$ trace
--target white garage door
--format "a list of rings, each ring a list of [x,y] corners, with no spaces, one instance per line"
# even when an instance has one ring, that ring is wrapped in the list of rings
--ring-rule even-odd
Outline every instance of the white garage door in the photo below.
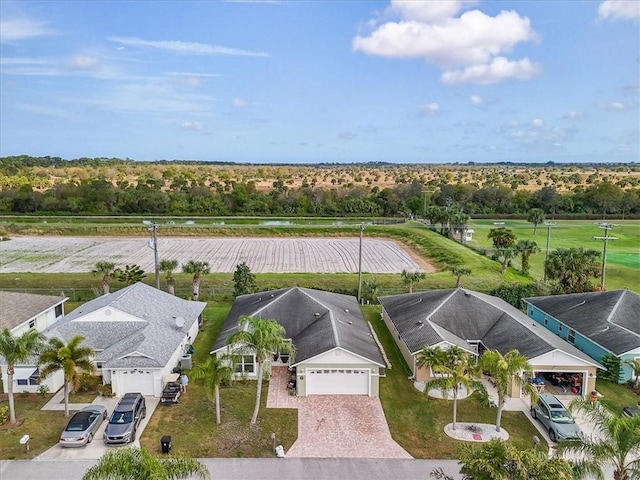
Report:
[[[331,394],[354,395],[369,395],[369,377],[370,371],[362,369],[308,369],[306,372],[306,395],[324,395]]]
[[[136,370],[134,371],[126,371],[118,373],[119,381],[119,391],[116,393],[120,396],[130,392],[139,392],[145,395],[154,396],[154,377],[151,370]]]

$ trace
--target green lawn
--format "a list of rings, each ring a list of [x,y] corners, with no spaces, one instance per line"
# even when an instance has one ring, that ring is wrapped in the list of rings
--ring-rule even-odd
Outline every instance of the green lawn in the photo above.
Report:
[[[626,288],[636,291],[640,291],[640,279],[637,274],[640,269],[640,220],[617,220],[611,223],[617,224],[610,232],[610,236],[618,237],[618,240],[609,242],[607,258],[606,285],[607,290]],[[542,279],[547,235],[547,228],[542,225],[538,226],[536,235],[533,234],[533,224],[522,220],[472,220],[469,225],[475,232],[470,246],[481,248],[489,248],[493,245],[487,235],[491,228],[496,228],[494,221],[504,222],[504,227],[513,230],[519,240],[534,240],[543,252],[531,256],[531,275],[535,278]],[[551,230],[550,245],[550,250],[561,248],[582,247],[596,250],[602,252],[603,242],[592,237],[601,236],[605,233],[592,221],[566,220],[557,220]],[[520,268],[520,261],[518,257],[512,262],[516,268]],[[599,284],[598,280],[594,279],[594,284]]]
[[[165,435],[172,436],[172,453],[199,458],[206,457],[273,457],[273,442],[269,436],[275,432],[277,443],[289,449],[297,437],[297,409],[266,409],[268,382],[264,382],[261,408],[257,424],[251,427],[249,423],[255,402],[256,382],[248,381],[244,383],[236,382],[233,386],[221,389],[221,425],[216,425],[213,399],[209,399],[204,388],[194,381],[190,381],[188,391],[181,396],[179,405],[167,406],[159,405],[140,439],[141,445],[153,452],[160,453],[160,438]],[[230,309],[230,303],[209,305],[205,310],[205,328],[198,336],[194,345],[195,351],[193,360],[196,364],[206,358]]]
[[[0,459],[32,459],[57,443],[60,435],[70,418],[64,416],[64,411],[42,411],[41,408],[52,398],[51,394],[46,395],[18,393],[14,395],[16,411],[17,425],[4,424],[0,426]],[[30,451],[27,452],[24,446],[18,442],[26,433],[30,436]],[[0,397],[0,407],[8,405],[7,395],[3,393]]]
[[[393,438],[415,458],[455,458],[456,449],[462,442],[451,438],[444,433],[444,426],[452,421],[452,401],[433,399],[418,391],[408,379],[408,370],[386,326],[380,318],[380,307],[367,306],[363,308],[366,318],[372,323],[393,367],[386,370],[386,377],[380,379],[380,397]],[[520,448],[531,447],[533,435],[539,435],[536,429],[522,412],[503,412],[502,427],[509,432],[511,442]],[[482,405],[476,395],[458,402],[458,421],[495,424],[497,410]]]
[[[623,408],[629,406],[633,407],[637,406],[640,401],[640,395],[635,394],[634,392],[625,385],[616,384],[605,380],[597,379],[596,386],[597,391],[603,395],[601,403],[618,415],[622,413]]]

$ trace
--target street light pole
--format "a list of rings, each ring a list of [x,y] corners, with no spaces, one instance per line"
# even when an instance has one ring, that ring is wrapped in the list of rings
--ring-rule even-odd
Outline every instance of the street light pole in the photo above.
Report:
[[[145,224],[149,225],[148,231],[152,234],[152,247],[154,250],[154,258],[155,280],[156,288],[160,289],[159,263],[158,257],[157,234],[158,224],[154,222],[152,223],[150,222]]]
[[[362,286],[362,249],[363,233],[365,228],[364,223],[361,223],[360,226],[359,249],[359,254],[358,277],[358,294],[357,298],[359,303],[361,302]]]
[[[543,269],[544,271],[544,277],[543,281],[546,282],[547,280],[547,272],[546,268],[549,252],[550,240],[550,236],[551,228],[556,224],[545,220],[544,224],[547,228],[546,250],[545,255],[545,260]]]
[[[604,241],[603,252],[603,257],[601,273],[601,282],[600,287],[602,291],[605,291],[605,280],[606,268],[607,252],[608,240],[617,240],[619,237],[613,237],[609,236],[609,232],[613,227],[615,225],[608,223],[599,223],[598,227],[605,230],[605,236],[595,236],[592,238]]]

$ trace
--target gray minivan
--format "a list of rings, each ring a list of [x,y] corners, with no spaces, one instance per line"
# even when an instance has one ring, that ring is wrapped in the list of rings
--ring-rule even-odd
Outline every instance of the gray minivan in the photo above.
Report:
[[[136,431],[142,419],[146,417],[146,405],[144,397],[141,393],[126,393],[121,399],[113,411],[103,435],[103,440],[106,445],[112,445],[130,443],[134,441],[136,437]]]
[[[538,402],[532,410],[532,416],[540,421],[548,431],[551,440],[554,442],[560,441],[565,439],[581,437],[582,432],[572,416],[565,407],[553,394],[543,393],[539,395]]]

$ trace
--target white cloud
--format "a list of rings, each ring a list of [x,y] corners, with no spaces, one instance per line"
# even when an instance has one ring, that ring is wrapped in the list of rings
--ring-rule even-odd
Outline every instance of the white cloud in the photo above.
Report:
[[[471,103],[476,106],[480,106],[484,105],[484,101],[483,98],[477,95],[472,95],[470,98]]]
[[[402,20],[382,23],[367,35],[356,36],[352,42],[353,50],[368,54],[394,58],[422,58],[445,71],[441,79],[446,83],[495,83],[508,79],[527,80],[540,71],[540,67],[526,58],[519,60],[510,60],[504,57],[519,43],[535,41],[539,37],[530,25],[530,20],[514,11],[502,11],[493,17],[478,10],[467,11],[456,17],[466,2],[458,1],[434,1],[429,2],[393,1],[389,10],[401,14]]]
[[[629,20],[640,19],[640,1],[636,0],[606,0],[599,5],[598,12],[598,17],[601,19],[624,20]]]
[[[178,54],[197,55],[222,55],[239,56],[262,57],[270,56],[264,52],[257,52],[220,46],[216,45],[191,42],[173,41],[155,41],[145,40],[133,37],[123,37],[113,36],[108,38],[110,41],[121,44],[133,47],[148,48],[155,49]]]
[[[430,103],[426,104],[421,107],[421,114],[424,116],[435,116],[439,114],[440,112],[440,106],[439,104],[434,102],[435,103]]]
[[[476,84],[494,84],[509,80],[528,80],[541,72],[542,68],[540,64],[534,63],[527,58],[515,61],[511,61],[503,57],[496,57],[488,64],[476,65],[460,70],[447,71],[442,74],[441,79],[443,83],[452,85],[473,83]]]
[[[247,101],[241,98],[234,98],[232,101],[232,103],[233,107],[239,109],[243,108],[247,106]]]
[[[625,109],[625,105],[623,103],[619,102],[612,102],[608,103],[600,104],[599,107],[603,110],[621,111]]]
[[[587,117],[587,113],[580,111],[571,111],[569,112],[563,116],[563,118],[568,119],[577,120],[582,119]]]
[[[338,137],[343,140],[352,140],[356,138],[357,136],[357,134],[351,131],[346,131],[338,134]]]
[[[532,121],[532,125],[537,128],[539,128],[543,127],[545,123],[544,120],[540,119],[541,118],[537,118],[533,120]]]
[[[458,13],[463,7],[463,2],[459,0],[429,0],[425,1],[405,0],[391,0],[390,11],[399,13],[402,18],[407,19],[415,20],[423,22],[438,22],[452,17]]]
[[[67,62],[67,66],[72,69],[85,70],[94,68],[100,64],[100,60],[95,57],[84,55],[76,55]]]
[[[11,20],[0,21],[0,43],[11,43],[23,40],[27,40],[33,38],[55,34],[44,22],[28,19],[13,19]]]
[[[180,123],[180,127],[185,130],[196,131],[202,131],[206,129],[206,125],[200,122],[194,121],[185,121]]]

